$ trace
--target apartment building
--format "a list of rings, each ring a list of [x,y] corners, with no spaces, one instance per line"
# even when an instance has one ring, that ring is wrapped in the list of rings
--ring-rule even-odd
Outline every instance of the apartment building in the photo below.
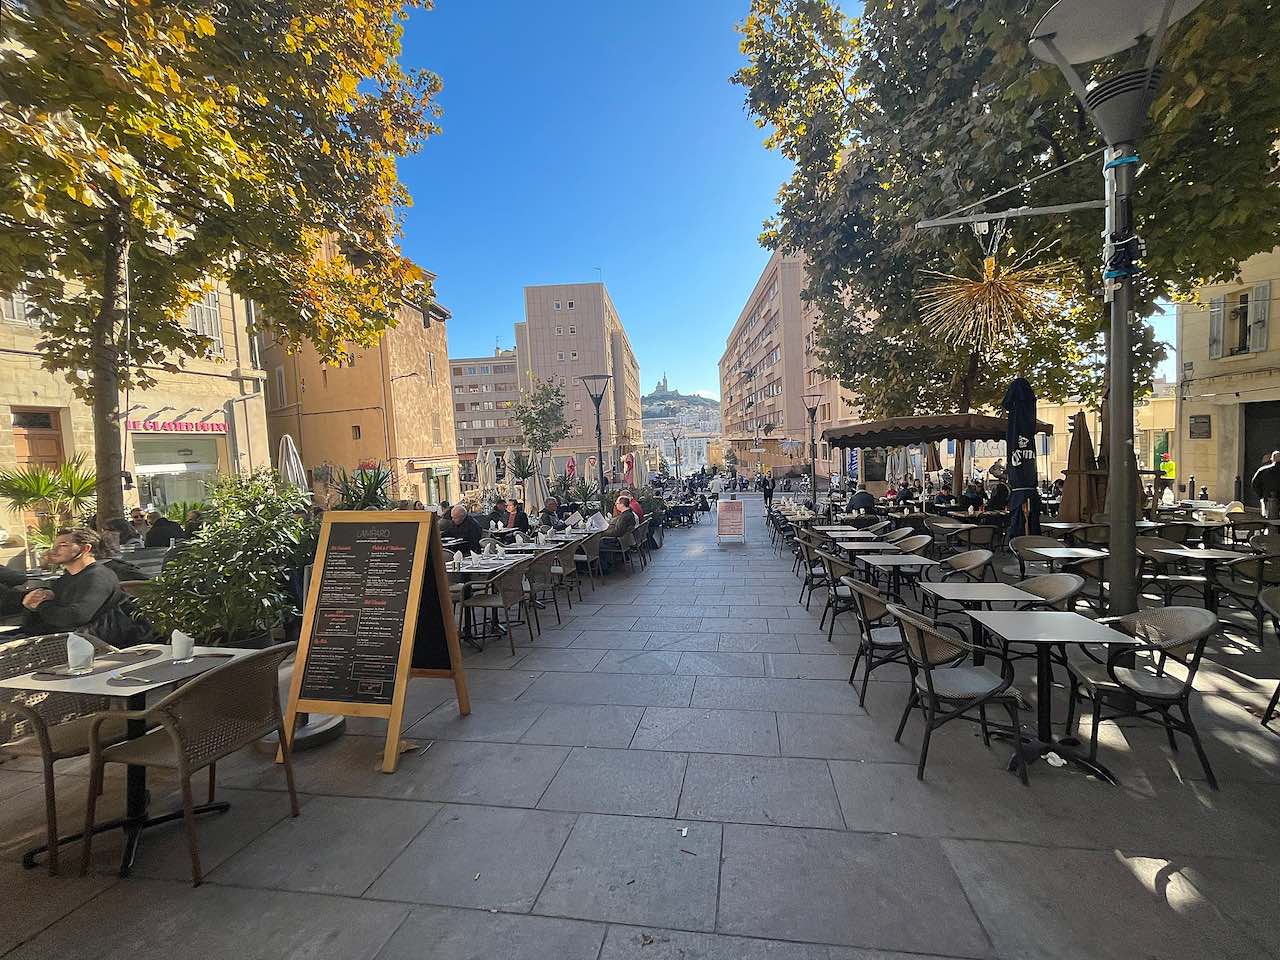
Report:
[[[1185,485],[1194,475],[1197,487],[1207,486],[1210,497],[1222,501],[1241,499],[1247,505],[1258,506],[1248,482],[1266,454],[1280,447],[1280,338],[1269,335],[1269,319],[1280,285],[1280,252],[1280,248],[1245,260],[1233,282],[1200,287],[1191,301],[1177,304],[1177,355],[1180,366],[1177,400],[1177,424],[1174,445],[1178,484]]]
[[[267,374],[267,419],[273,452],[284,434],[290,435],[299,449],[311,486],[321,502],[332,502],[336,494],[332,484],[338,473],[385,463],[393,469],[393,497],[432,504],[459,498],[458,460],[446,332],[449,311],[434,302],[425,310],[407,303],[400,306],[399,321],[373,347],[353,350],[341,366],[326,365],[308,344],[292,355],[266,334],[260,347]]]
[[[1158,377],[1153,383],[1151,395],[1136,402],[1134,413],[1134,439],[1138,465],[1141,470],[1159,469],[1164,453],[1173,454],[1172,438],[1176,422],[1175,383]],[[1076,400],[1063,403],[1037,402],[1037,420],[1053,425],[1053,436],[1038,435],[1039,472],[1042,479],[1053,480],[1062,478],[1066,469],[1073,430],[1073,418],[1079,413],[1084,413],[1095,451],[1099,450],[1102,434],[1102,423],[1098,406],[1087,407]],[[1144,476],[1144,485],[1151,479]]]
[[[124,469],[134,480],[125,490],[125,506],[165,506],[173,502],[203,500],[206,482],[220,472],[246,471],[271,465],[262,388],[264,376],[249,329],[253,306],[232,294],[226,284],[216,283],[187,311],[189,328],[212,339],[212,347],[204,358],[185,360],[180,370],[151,369],[156,386],[120,395]],[[91,407],[76,397],[63,376],[44,370],[35,346],[41,335],[20,291],[0,294],[0,405],[5,412],[0,430],[0,465],[58,464],[79,456],[92,466],[94,456],[94,421]],[[20,546],[23,517],[3,515],[0,520],[9,535],[7,547]]]
[[[804,400],[806,373],[804,304],[800,294],[805,285],[804,258],[775,252],[762,272],[727,339],[726,348],[719,362],[722,427],[726,448],[733,451],[742,470],[754,469],[758,463],[765,471],[785,472],[798,466],[793,442],[807,441],[809,426]]]
[[[509,446],[518,447],[521,443],[520,429],[512,420],[511,411],[519,398],[518,370],[515,350],[498,348],[492,355],[472,358],[451,358],[449,364],[457,447],[463,482],[474,482],[477,451],[487,446],[503,451]]]
[[[574,457],[580,474],[584,469],[585,459],[596,454],[595,409],[581,377],[590,374],[610,374],[600,409],[605,472],[620,471],[620,458],[627,453],[642,450],[640,374],[638,364],[623,325],[604,283],[582,283],[525,286],[525,320],[515,325],[516,353],[521,390],[529,389],[531,376],[562,383],[566,397],[566,419],[572,424],[572,432],[551,454],[551,470],[562,472],[569,457]]]

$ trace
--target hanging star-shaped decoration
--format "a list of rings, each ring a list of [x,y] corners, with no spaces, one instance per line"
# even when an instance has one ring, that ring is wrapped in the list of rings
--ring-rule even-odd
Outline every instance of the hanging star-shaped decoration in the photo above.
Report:
[[[1034,264],[1045,248],[1038,248],[1007,266],[1001,265],[994,253],[983,258],[980,278],[967,277],[928,271],[940,280],[915,295],[923,307],[922,320],[933,327],[938,336],[953,344],[966,343],[978,350],[990,348],[1011,335],[1021,326],[1041,323],[1062,310],[1064,298],[1060,284],[1070,265],[1063,261]]]

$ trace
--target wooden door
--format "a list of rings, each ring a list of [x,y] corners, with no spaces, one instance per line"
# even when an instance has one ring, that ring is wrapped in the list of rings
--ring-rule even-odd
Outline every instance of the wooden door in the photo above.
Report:
[[[61,431],[59,427],[58,410],[47,410],[12,408],[12,414],[16,464],[21,467],[33,464],[56,467],[64,461]]]

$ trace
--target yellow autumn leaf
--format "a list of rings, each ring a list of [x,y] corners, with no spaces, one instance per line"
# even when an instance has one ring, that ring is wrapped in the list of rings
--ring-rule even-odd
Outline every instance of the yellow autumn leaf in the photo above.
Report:
[[[213,21],[208,17],[204,15],[200,15],[196,17],[194,24],[195,32],[201,36],[213,36],[216,32],[216,27]]]
[[[1187,98],[1185,102],[1185,106],[1190,109],[1195,107],[1206,96],[1206,92],[1203,86],[1197,86]]]

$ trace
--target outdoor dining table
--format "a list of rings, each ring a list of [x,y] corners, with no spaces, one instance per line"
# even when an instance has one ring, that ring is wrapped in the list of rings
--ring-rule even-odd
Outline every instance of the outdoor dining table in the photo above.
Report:
[[[864,553],[855,555],[854,559],[875,570],[888,572],[890,580],[890,594],[901,602],[901,571],[905,569],[922,568],[937,565],[940,561],[914,554],[886,554]]]
[[[896,544],[878,540],[852,539],[836,539],[835,546],[849,554],[873,553],[877,552],[886,553],[897,553],[901,550]]]
[[[1034,645],[1036,652],[1036,718],[1036,739],[1022,738],[1016,748],[1030,762],[1051,752],[1091,772],[1107,782],[1114,784],[1118,781],[1106,767],[1076,750],[1078,743],[1074,738],[1055,739],[1052,727],[1052,674],[1051,647],[1061,644],[1098,644],[1132,646],[1141,642],[1074,612],[1052,611],[969,611],[969,617],[981,629],[1008,642]],[[1010,769],[1015,767],[1011,758]]]
[[[975,582],[958,580],[954,581],[935,582],[921,581],[920,586],[922,590],[938,599],[958,603],[964,610],[989,608],[990,604],[999,602],[1030,603],[1039,602],[1042,598],[1012,585],[999,582]]]
[[[1044,559],[1049,563],[1050,572],[1054,571],[1056,563],[1062,561],[1087,560],[1108,556],[1108,550],[1085,547],[1038,547],[1029,549],[1028,553]]]
[[[827,533],[842,532],[857,532],[858,528],[848,525],[815,525],[811,528],[815,531]]]
[[[455,567],[454,563],[444,564],[449,581],[462,583],[464,588],[464,597],[469,596],[477,586],[484,586],[514,566],[528,559],[527,556],[515,556],[508,558],[501,558],[494,556],[475,555],[462,559],[460,567]],[[460,634],[462,640],[478,651],[483,651],[484,645],[475,638],[474,621],[469,607],[464,609],[464,620]]]
[[[1205,569],[1203,595],[1205,609],[1213,612],[1217,612],[1217,591],[1214,585],[1214,571],[1219,563],[1237,560],[1243,556],[1240,552],[1215,548],[1179,548],[1156,551],[1163,556],[1175,557],[1180,560],[1201,563]]]
[[[875,541],[881,538],[880,534],[865,530],[851,529],[843,529],[829,534],[830,539],[838,541]]]
[[[162,644],[144,644],[118,651],[119,656],[100,654],[96,657],[92,673],[76,676],[51,676],[48,668],[0,681],[0,688],[32,692],[61,693],[121,701],[128,711],[145,711],[148,694],[174,687],[214,668],[256,652],[245,648],[195,646],[189,663],[174,662],[172,646]],[[150,816],[146,766],[129,764],[126,776],[126,807],[124,816],[95,824],[94,835],[116,829],[124,829],[125,837],[119,870],[121,878],[131,873],[142,831],[183,818],[182,808],[156,816]],[[230,805],[225,800],[194,806],[195,815],[226,812]],[[147,733],[145,720],[129,719],[126,723],[126,738],[135,739]],[[37,857],[48,849],[43,844],[23,854],[24,867],[33,868]],[[80,839],[83,833],[59,838],[59,845]],[[144,652],[155,652],[153,657],[139,658]]]

